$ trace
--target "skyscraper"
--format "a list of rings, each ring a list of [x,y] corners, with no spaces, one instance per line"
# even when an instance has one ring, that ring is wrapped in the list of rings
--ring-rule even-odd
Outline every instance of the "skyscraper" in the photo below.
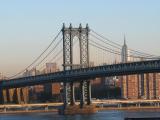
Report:
[[[128,98],[128,79],[127,81],[128,77],[129,76],[122,76],[121,79],[121,94],[122,98]],[[126,39],[124,35],[124,45],[122,46],[121,57],[121,62],[123,63],[127,63],[128,61],[128,48],[126,44]]]
[[[128,75],[126,76],[122,76],[121,79],[121,92],[122,98],[128,99],[129,98],[134,98],[134,99],[138,98],[139,83],[139,79],[138,75]],[[121,57],[121,61],[122,63],[126,63],[130,61],[131,61],[131,59],[129,55],[129,51],[126,43],[126,39],[124,35],[124,45],[122,46]]]
[[[128,48],[126,44],[126,39],[124,35],[124,45],[122,46],[121,57],[121,62],[124,63],[128,62]]]
[[[145,73],[147,74],[142,74],[122,76],[120,77],[121,81],[121,97],[127,99],[154,99],[159,98],[160,92],[159,92],[160,90],[158,86],[160,84],[159,79],[160,81],[160,75],[157,73]],[[134,62],[132,61],[135,59],[131,59],[130,55],[129,57],[129,52],[128,48],[126,44],[126,39],[124,36],[124,45],[122,46],[121,57],[121,61],[122,63],[126,63],[130,61]],[[142,60],[144,60],[143,58]]]

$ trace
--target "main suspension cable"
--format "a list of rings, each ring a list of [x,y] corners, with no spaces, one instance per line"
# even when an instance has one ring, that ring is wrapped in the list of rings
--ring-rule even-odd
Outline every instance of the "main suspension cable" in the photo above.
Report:
[[[24,69],[21,71],[17,73],[16,74],[6,78],[11,79],[23,73],[34,64],[39,60],[42,56],[51,46],[59,36],[61,32],[60,30],[56,36],[55,36],[51,42],[41,54],[29,65]]]

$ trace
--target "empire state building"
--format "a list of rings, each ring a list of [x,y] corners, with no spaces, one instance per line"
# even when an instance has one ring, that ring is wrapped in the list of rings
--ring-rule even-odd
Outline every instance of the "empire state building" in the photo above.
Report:
[[[127,63],[128,61],[128,48],[126,44],[126,40],[124,35],[124,45],[122,46],[121,57],[121,62],[123,63]]]

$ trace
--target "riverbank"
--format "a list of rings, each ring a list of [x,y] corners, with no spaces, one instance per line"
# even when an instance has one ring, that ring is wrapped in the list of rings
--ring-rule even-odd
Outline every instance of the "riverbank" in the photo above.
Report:
[[[93,101],[92,104],[93,105],[95,106],[95,110],[98,111],[112,111],[110,110],[119,111],[160,111],[160,100],[96,100],[98,101]],[[45,103],[27,104],[6,104],[0,105],[0,114],[16,114],[21,113],[19,114],[30,113],[39,113],[50,112],[58,114],[58,110],[61,109],[62,109],[63,103],[61,102],[57,103]],[[81,111],[77,113],[82,113],[83,111],[82,109],[78,109],[79,107],[79,102],[75,102],[77,103],[75,104],[77,107],[73,109],[71,105],[71,109],[67,110],[69,111],[74,111],[78,110]]]
[[[160,107],[144,106],[146,107],[123,107],[119,108],[115,107],[109,107],[97,108],[97,111],[102,111],[113,110],[122,111],[120,110],[127,111],[160,111]]]
[[[51,112],[39,113],[33,113],[11,114],[0,114],[0,119],[5,120],[56,120],[54,119],[59,120],[94,120],[92,119],[101,120],[124,120],[126,118],[144,118],[156,118],[160,117],[160,116],[159,112],[151,111],[144,112],[142,111],[122,111],[110,110],[112,111],[107,110],[109,111],[98,112],[94,114],[84,115],[60,115],[56,113]]]
[[[111,110],[118,111],[155,111],[159,112],[160,111],[160,107],[156,107],[146,106],[144,107],[123,107],[119,108],[115,107],[111,107],[97,108],[96,109],[97,112],[106,111],[113,111]],[[0,114],[22,114],[37,113],[54,113],[58,114],[58,109],[54,109],[50,110],[21,110],[7,111],[0,111]]]
[[[26,111],[22,110],[18,110],[16,111],[10,111],[4,112],[6,111],[1,111],[0,114],[20,114],[33,113],[48,113],[53,112],[51,113],[55,112],[53,113],[58,113],[58,110],[46,110],[48,111],[44,110],[32,110]]]

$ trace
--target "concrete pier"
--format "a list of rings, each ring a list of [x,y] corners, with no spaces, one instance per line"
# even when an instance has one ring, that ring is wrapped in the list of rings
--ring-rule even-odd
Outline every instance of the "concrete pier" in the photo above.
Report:
[[[92,114],[97,112],[96,106],[94,105],[84,105],[82,109],[80,106],[81,105],[75,105],[73,106],[68,106],[64,109],[61,109],[59,110],[59,114],[64,115],[68,115],[83,114]]]

